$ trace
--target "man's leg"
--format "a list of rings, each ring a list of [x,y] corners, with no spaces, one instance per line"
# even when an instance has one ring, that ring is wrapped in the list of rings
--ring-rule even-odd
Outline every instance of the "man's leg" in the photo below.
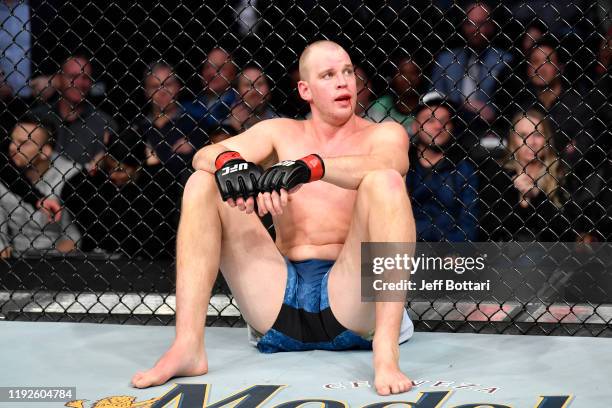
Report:
[[[208,365],[204,344],[204,329],[206,315],[213,285],[220,267],[246,321],[258,331],[264,333],[271,328],[282,305],[286,281],[286,264],[265,228],[254,213],[249,215],[229,206],[221,201],[213,175],[199,170],[190,177],[184,192],[177,240],[176,337],[173,344],[151,370],[135,374],[131,382],[139,388],[162,384],[172,377],[200,375],[207,373]]]
[[[398,172],[391,170],[382,170],[370,173],[364,178],[359,187],[351,225],[343,249],[330,273],[328,286],[330,306],[337,319],[343,326],[360,334],[364,334],[375,328],[373,344],[374,354],[375,384],[377,392],[383,395],[408,391],[412,383],[399,369],[399,332],[404,309],[404,302],[361,302],[361,242],[415,242],[416,235],[413,215],[404,180]]]

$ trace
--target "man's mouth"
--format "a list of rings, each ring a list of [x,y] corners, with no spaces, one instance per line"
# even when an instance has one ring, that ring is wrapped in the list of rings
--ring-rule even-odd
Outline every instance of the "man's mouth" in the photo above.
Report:
[[[335,99],[336,102],[349,102],[351,100],[351,96],[349,95],[343,95],[336,98]]]

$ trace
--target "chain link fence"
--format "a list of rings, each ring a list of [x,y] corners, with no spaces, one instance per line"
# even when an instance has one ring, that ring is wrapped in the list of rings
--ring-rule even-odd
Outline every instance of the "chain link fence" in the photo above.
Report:
[[[604,248],[612,233],[610,175],[612,34],[609,1],[513,1],[501,2],[312,0],[274,2],[267,0],[120,2],[40,0],[5,0],[0,2],[0,131],[3,137],[0,170],[0,318],[11,320],[89,321],[143,324],[174,323],[174,248],[183,186],[192,171],[191,158],[197,149],[240,133],[261,120],[277,117],[308,118],[309,108],[297,93],[297,59],[308,42],[328,38],[345,46],[353,59],[359,92],[357,114],[373,122],[396,121],[404,126],[411,140],[411,168],[407,178],[420,242],[596,242]],[[482,301],[439,298],[411,299],[407,305],[420,330],[609,336],[612,306],[606,269],[595,274],[569,273],[541,278],[551,286],[564,287],[563,296],[548,297],[528,280],[501,274],[510,291],[507,297]],[[222,278],[218,279],[210,305],[208,324],[245,324]]]

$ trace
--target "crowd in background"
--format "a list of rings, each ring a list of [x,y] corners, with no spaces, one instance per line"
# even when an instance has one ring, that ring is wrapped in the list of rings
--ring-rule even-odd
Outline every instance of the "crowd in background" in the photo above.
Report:
[[[358,92],[357,114],[372,122],[395,121],[403,125],[411,141],[410,170],[405,180],[413,205],[419,241],[607,241],[612,233],[611,144],[612,115],[610,69],[612,60],[610,16],[592,17],[594,37],[567,16],[578,42],[563,42],[567,34],[544,15],[522,23],[522,30],[505,49],[495,40],[509,36],[495,16],[495,8],[485,3],[464,3],[456,30],[462,37],[451,46],[422,43],[403,47],[400,40],[380,64],[350,44]],[[49,32],[36,34],[34,10],[45,16],[54,12],[32,3],[0,0],[0,71],[0,96],[4,108],[0,120],[4,137],[0,167],[0,250],[3,258],[27,251],[48,250],[117,253],[148,258],[173,257],[182,186],[192,171],[191,158],[198,149],[241,133],[260,121],[277,117],[308,118],[310,109],[297,93],[299,74],[295,61],[301,49],[295,49],[292,64],[286,65],[283,80],[274,81],[269,62],[244,57],[244,50],[222,45],[222,39],[208,40],[205,61],[187,61],[199,83],[194,84],[166,59],[157,58],[139,71],[138,84],[121,98],[113,97],[115,89],[98,85],[94,71],[95,54],[84,48],[68,54],[52,74],[33,73],[32,38],[55,35]],[[224,29],[246,44],[263,37],[270,20],[253,8],[259,2],[238,3],[241,26]],[[364,23],[363,9],[354,1],[357,11],[349,21]],[[454,6],[438,0],[434,9],[441,12]],[[600,11],[598,7],[584,5],[583,13]],[[524,10],[519,5],[514,9],[517,21]]]

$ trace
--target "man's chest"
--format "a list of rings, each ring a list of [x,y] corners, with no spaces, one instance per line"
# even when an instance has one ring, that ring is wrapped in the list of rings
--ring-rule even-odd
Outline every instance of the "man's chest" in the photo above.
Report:
[[[280,137],[275,147],[277,157],[279,161],[284,160],[295,160],[310,154],[316,153],[323,158],[366,155],[371,152],[370,141],[365,137],[358,137],[358,136],[337,140],[319,141],[306,134],[297,134],[285,137]]]

